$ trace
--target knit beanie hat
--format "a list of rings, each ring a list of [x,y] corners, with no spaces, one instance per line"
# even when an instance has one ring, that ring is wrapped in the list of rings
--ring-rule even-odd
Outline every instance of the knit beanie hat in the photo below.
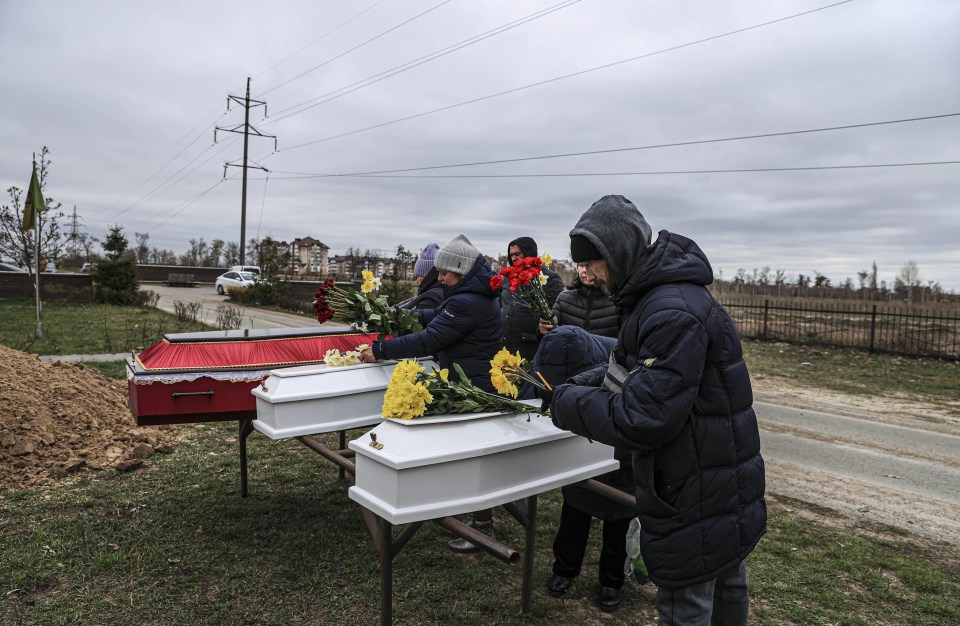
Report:
[[[436,253],[439,249],[439,244],[431,242],[424,248],[414,266],[414,276],[421,277],[425,277],[430,270],[434,267],[434,261]]]
[[[603,258],[596,246],[588,239],[582,235],[571,235],[570,239],[571,247],[571,254],[572,260],[576,263],[581,263],[589,261],[598,260]]]
[[[434,264],[437,269],[464,275],[472,268],[477,258],[481,256],[479,250],[475,248],[465,235],[460,234],[438,250],[434,259]]]

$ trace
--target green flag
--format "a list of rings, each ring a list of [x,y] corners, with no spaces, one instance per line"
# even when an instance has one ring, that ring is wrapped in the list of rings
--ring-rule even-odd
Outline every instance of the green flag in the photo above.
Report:
[[[33,164],[32,176],[25,200],[22,227],[23,232],[35,228],[35,221],[39,213],[45,211],[45,205],[37,174],[36,165],[35,160]]]

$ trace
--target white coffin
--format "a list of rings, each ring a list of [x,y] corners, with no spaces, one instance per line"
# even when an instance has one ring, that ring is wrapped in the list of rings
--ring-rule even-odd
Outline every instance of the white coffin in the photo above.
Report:
[[[433,416],[409,420],[386,419],[374,429],[348,444],[356,453],[355,485],[349,489],[349,497],[391,523],[401,524],[482,510],[602,474],[619,468],[613,448],[556,428],[548,417],[532,414],[480,414]],[[383,446],[380,450],[371,446],[371,432]]]
[[[397,361],[382,361],[378,363],[329,368],[325,365],[311,365],[273,370],[262,384],[253,388],[252,393],[256,398],[257,419],[252,422],[253,427],[272,439],[279,439],[372,426],[382,421],[382,404],[385,391]],[[436,366],[431,360],[420,360],[421,364],[429,371]]]

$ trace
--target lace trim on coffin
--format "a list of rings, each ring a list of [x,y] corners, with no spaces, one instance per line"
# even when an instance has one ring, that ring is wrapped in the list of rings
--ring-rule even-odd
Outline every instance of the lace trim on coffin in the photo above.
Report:
[[[172,384],[204,378],[222,381],[237,382],[258,382],[266,379],[269,375],[270,370],[229,371],[219,372],[189,372],[179,373],[145,374],[134,376],[128,368],[127,376],[128,380],[133,378],[136,385],[147,385],[155,383]]]

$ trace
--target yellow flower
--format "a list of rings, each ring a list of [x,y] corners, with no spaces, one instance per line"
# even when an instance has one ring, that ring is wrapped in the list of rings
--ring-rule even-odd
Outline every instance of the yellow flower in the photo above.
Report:
[[[365,281],[370,281],[374,278],[374,274],[372,271],[368,270],[363,270],[362,272],[362,276]]]
[[[361,291],[364,293],[371,293],[374,289],[374,283],[368,280],[364,282],[361,286]]]
[[[519,350],[515,354],[511,354],[506,348],[502,348],[494,357],[491,361],[491,366],[502,369],[515,369],[520,368],[522,360]]]
[[[382,412],[383,416],[404,419],[411,419],[422,416],[426,411],[428,404],[434,399],[423,384],[404,379],[396,380],[392,378],[385,393]],[[394,375],[400,370],[395,370]]]
[[[552,258],[549,254],[545,254],[541,256],[542,263],[545,265],[548,265],[552,263]]]
[[[385,392],[382,412],[383,416],[404,419],[412,419],[423,415],[433,398],[426,386],[417,380],[417,375],[425,370],[417,360],[404,360],[399,361],[393,372]]]
[[[491,381],[496,391],[502,395],[509,396],[515,398],[517,397],[519,391],[516,385],[505,375],[501,369],[497,368],[491,368]]]
[[[395,376],[400,380],[406,380],[411,382],[415,381],[417,374],[424,371],[423,367],[416,359],[403,359],[398,362],[391,378],[391,382]]]
[[[355,349],[357,352],[361,352],[366,349],[370,348],[370,345],[363,343],[358,345]]]
[[[431,375],[442,380],[442,381],[447,382],[449,381],[449,370],[445,368],[438,370],[432,370]]]

